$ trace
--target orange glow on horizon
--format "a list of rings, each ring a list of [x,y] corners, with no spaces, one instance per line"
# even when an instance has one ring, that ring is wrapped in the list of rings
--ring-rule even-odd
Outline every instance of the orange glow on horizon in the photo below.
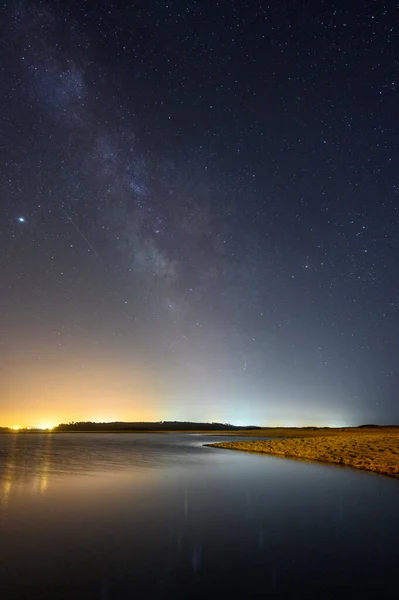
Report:
[[[33,428],[41,430],[51,430],[55,428],[58,425],[53,423],[51,424],[45,423],[47,424],[42,423],[36,426],[34,424]]]
[[[118,365],[110,360],[106,363],[87,357],[84,365],[66,364],[52,364],[50,358],[45,366],[23,356],[8,365],[4,396],[4,401],[0,409],[0,426],[12,428],[16,431],[30,427],[48,430],[61,423],[85,421],[105,422],[118,421],[158,421],[164,412],[159,395],[157,380],[143,369],[124,365]]]
[[[136,413],[133,415],[119,415],[114,418],[95,418],[88,416],[83,416],[78,418],[76,414],[71,414],[70,416],[56,420],[52,419],[47,422],[44,421],[45,417],[43,417],[43,421],[36,425],[26,418],[21,417],[20,421],[24,425],[11,425],[9,420],[7,423],[6,416],[1,416],[0,427],[5,427],[10,429],[15,432],[23,430],[32,430],[53,431],[56,427],[62,423],[79,422],[105,423],[122,422],[157,422],[165,420],[162,416],[148,413],[142,413],[141,411]],[[10,421],[13,423],[16,421]]]

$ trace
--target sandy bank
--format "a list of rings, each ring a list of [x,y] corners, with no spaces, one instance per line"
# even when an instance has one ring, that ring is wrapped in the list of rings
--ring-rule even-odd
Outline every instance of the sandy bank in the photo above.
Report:
[[[377,432],[379,433],[363,433],[359,434],[353,433],[312,437],[300,437],[270,440],[235,442],[224,442],[212,444],[208,446],[251,452],[264,453],[280,456],[334,463],[354,468],[372,471],[393,477],[399,478],[399,432],[389,433]]]

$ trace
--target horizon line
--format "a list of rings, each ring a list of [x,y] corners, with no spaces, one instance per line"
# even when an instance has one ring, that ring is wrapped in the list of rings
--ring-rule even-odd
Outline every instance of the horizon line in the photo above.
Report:
[[[67,423],[62,422],[55,425],[50,424],[22,426],[16,425],[12,426],[0,425],[0,430],[7,430],[15,432],[20,431],[54,431],[61,427],[71,427],[87,425],[118,426],[116,425],[127,426],[133,426],[170,425],[177,424],[175,425],[205,426],[220,426],[224,428],[247,429],[280,429],[307,429],[311,428],[318,429],[337,429],[367,427],[399,427],[399,425],[394,423],[384,424],[370,423],[354,425],[329,425],[325,424],[315,425],[311,424],[307,425],[237,425],[233,423],[214,421],[189,421],[169,420],[147,421],[92,421],[70,421]]]

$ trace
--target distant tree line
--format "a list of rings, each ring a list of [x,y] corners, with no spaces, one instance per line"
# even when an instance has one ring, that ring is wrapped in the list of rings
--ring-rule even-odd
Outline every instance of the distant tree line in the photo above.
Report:
[[[188,431],[192,430],[199,431],[224,430],[252,430],[261,429],[261,427],[255,426],[246,426],[242,427],[224,423],[210,422],[212,423],[204,423],[173,421],[145,422],[122,422],[102,423],[92,422],[72,422],[65,424],[61,424],[54,428],[54,431],[66,432],[67,431],[160,431]]]
[[[364,425],[359,425],[358,428],[392,428],[399,427],[398,425],[386,425],[368,424],[362,424]]]

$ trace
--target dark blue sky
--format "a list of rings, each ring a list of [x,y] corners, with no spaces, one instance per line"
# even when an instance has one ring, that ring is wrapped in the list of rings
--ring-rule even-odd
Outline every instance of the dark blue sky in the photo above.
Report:
[[[397,28],[394,9],[382,2],[147,2],[132,3],[92,2],[12,2],[4,4],[1,17],[1,209],[0,301],[1,353],[0,422],[9,425],[91,419],[188,419],[268,424],[346,424],[398,422],[399,300],[397,53],[394,44]]]

